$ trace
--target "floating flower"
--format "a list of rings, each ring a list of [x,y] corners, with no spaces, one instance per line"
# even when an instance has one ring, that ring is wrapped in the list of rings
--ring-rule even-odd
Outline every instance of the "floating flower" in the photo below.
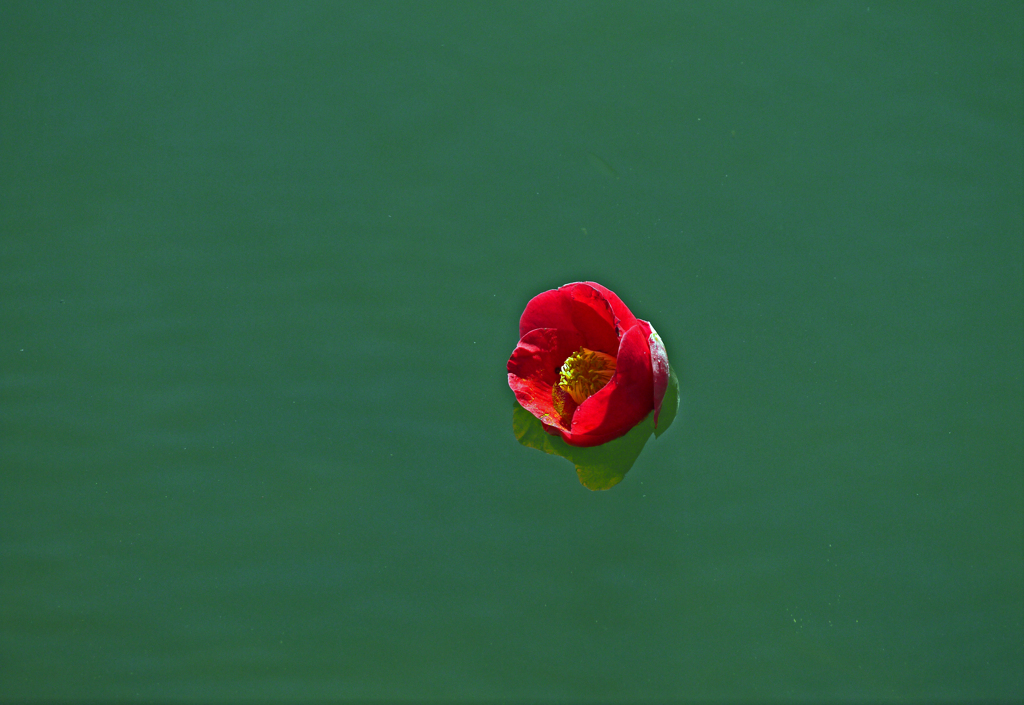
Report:
[[[581,447],[599,445],[624,435],[653,411],[655,427],[669,380],[669,364],[664,344],[649,322],[636,318],[612,291],[593,281],[568,284],[539,294],[530,301],[520,319],[520,340],[507,364],[509,383],[520,405],[540,420],[548,433],[561,436],[568,444]]]

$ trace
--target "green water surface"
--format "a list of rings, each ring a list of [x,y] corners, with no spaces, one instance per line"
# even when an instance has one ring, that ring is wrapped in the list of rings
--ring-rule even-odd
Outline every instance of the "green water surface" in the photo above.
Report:
[[[1020,2],[899,3],[609,2],[73,3],[0,3],[0,701],[575,701],[1008,700],[1024,699],[1024,9]],[[604,283],[660,332],[680,381],[681,406],[672,428],[646,447],[622,482],[604,493],[583,489],[570,462],[517,443],[505,370],[525,303],[538,292],[578,279]]]

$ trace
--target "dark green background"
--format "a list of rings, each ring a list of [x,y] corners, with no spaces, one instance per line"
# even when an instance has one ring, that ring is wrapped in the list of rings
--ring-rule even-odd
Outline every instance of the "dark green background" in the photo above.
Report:
[[[375,3],[2,3],[0,20],[0,699],[607,699],[1017,699],[1024,696],[1024,187],[1022,3]],[[542,290],[584,278],[604,283],[661,333],[682,383],[682,409],[669,433],[650,442],[624,482],[606,493],[585,491],[567,462],[517,444],[504,368],[525,302]]]

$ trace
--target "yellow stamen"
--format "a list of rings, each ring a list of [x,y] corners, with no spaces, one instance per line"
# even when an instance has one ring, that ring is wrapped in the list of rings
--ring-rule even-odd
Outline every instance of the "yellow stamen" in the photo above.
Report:
[[[570,395],[578,405],[605,386],[613,375],[616,368],[616,361],[614,357],[606,354],[581,347],[578,351],[569,357],[561,367],[558,386]]]

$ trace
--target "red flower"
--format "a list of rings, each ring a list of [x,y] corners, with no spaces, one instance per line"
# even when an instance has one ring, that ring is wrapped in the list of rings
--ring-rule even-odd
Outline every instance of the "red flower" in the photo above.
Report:
[[[594,282],[570,283],[539,294],[530,301],[520,319],[520,340],[507,365],[509,383],[520,405],[539,419],[549,433],[560,436],[573,446],[595,446],[622,436],[653,411],[655,426],[668,383],[669,367],[666,351],[661,339],[648,322],[636,318],[613,292]]]

